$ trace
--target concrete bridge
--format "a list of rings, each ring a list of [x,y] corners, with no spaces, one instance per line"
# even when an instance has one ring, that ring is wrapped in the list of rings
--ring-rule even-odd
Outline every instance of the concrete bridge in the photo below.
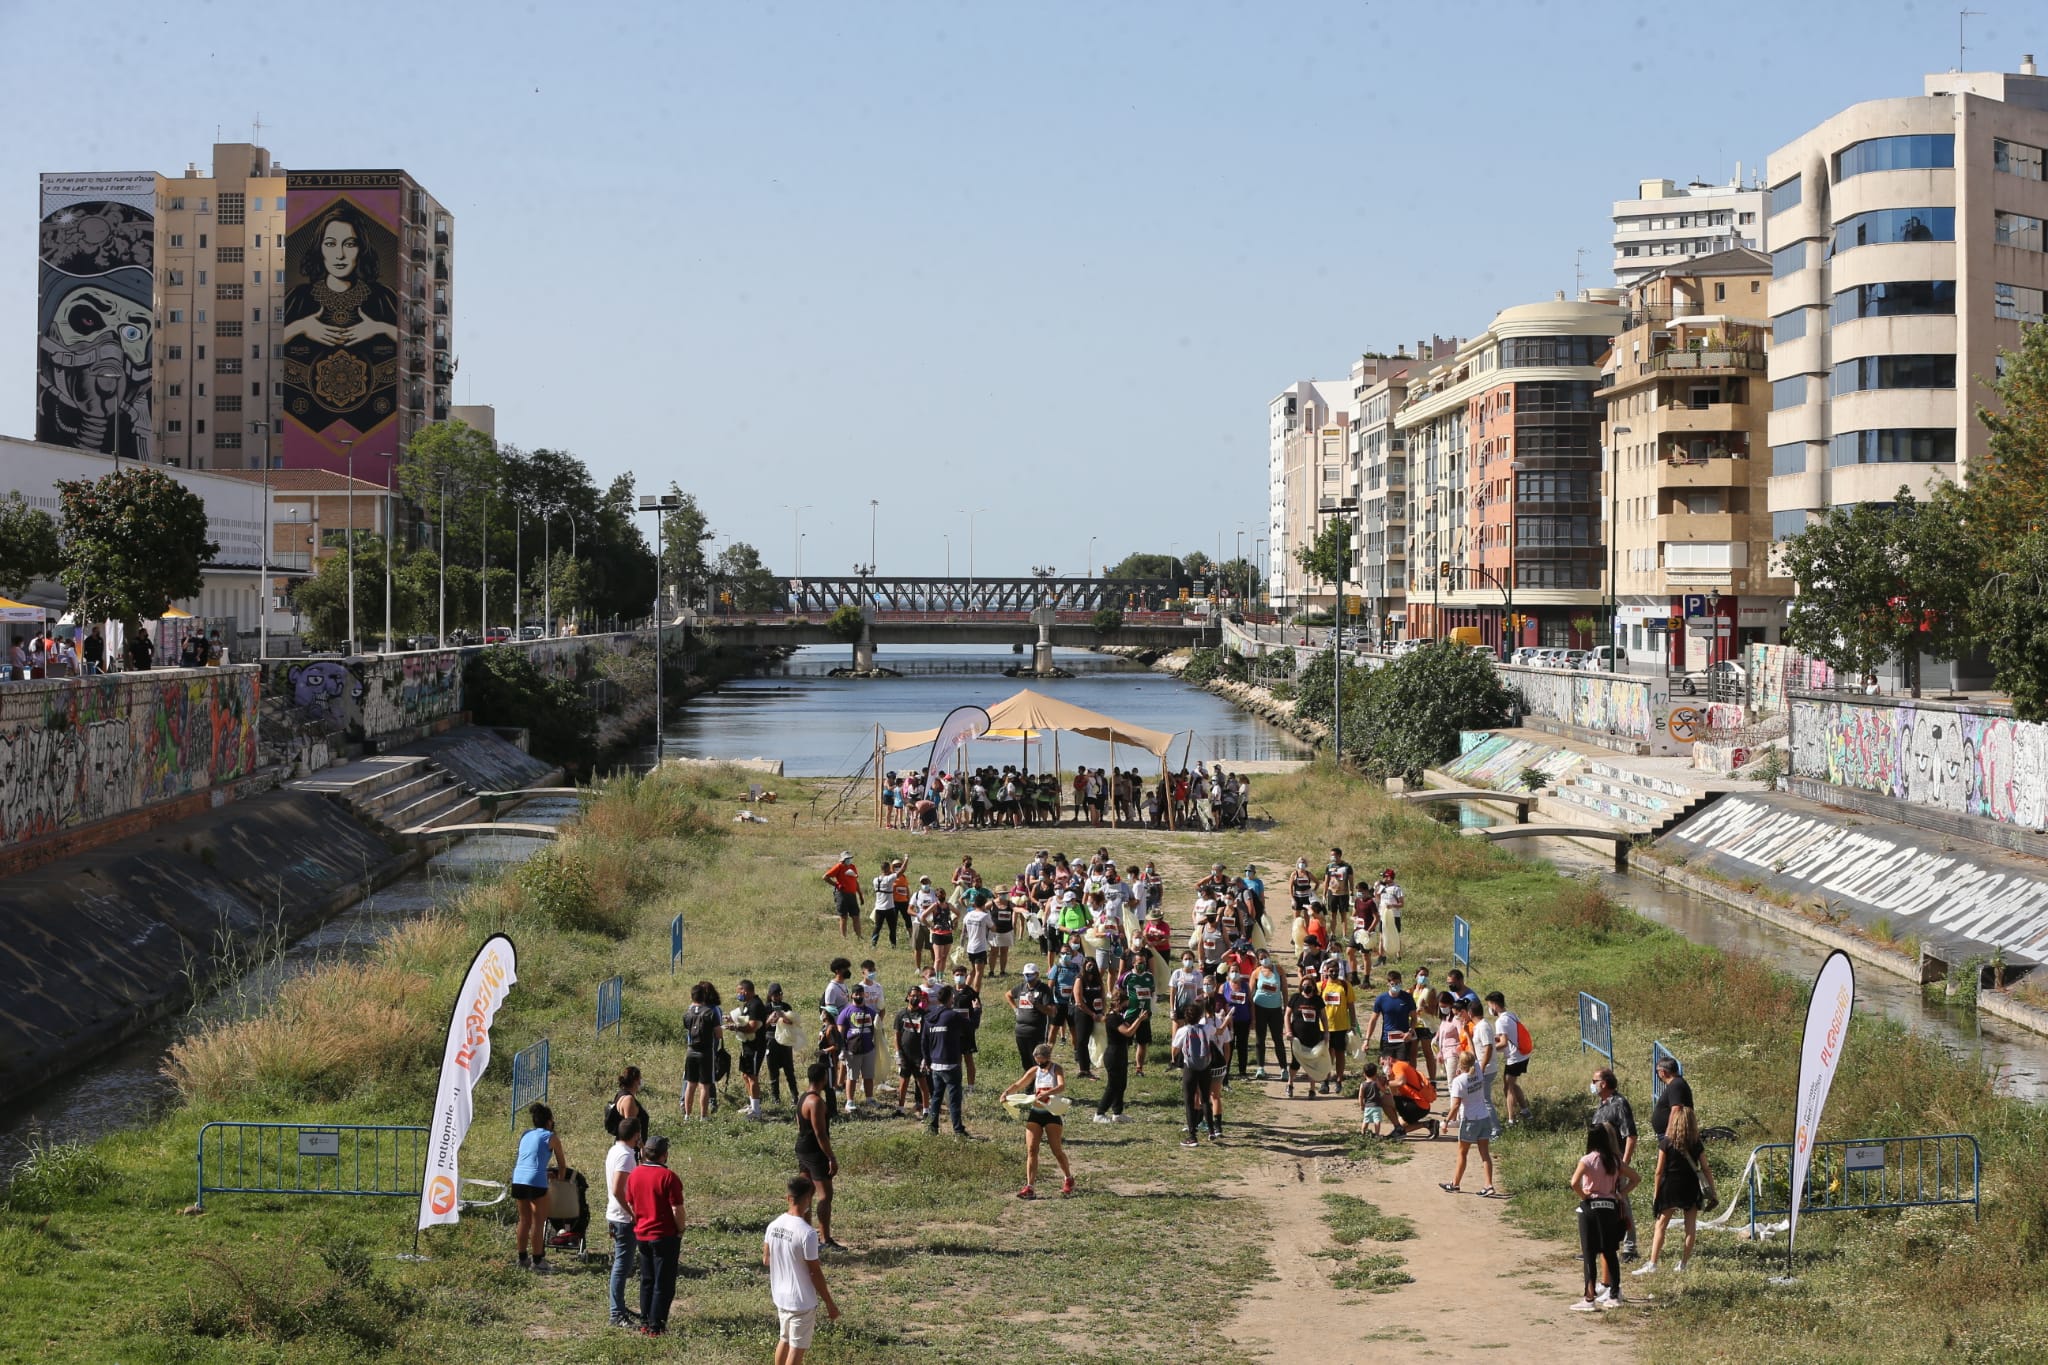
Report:
[[[1529,809],[1539,799],[1533,795],[1486,789],[1449,788],[1412,791],[1398,794],[1393,799],[1411,804],[1427,804],[1456,801],[1495,802],[1515,805],[1518,822],[1527,822]]]
[[[1468,828],[1459,831],[1463,837],[1482,839],[1491,842],[1513,839],[1544,837],[1557,837],[1609,842],[1614,846],[1614,863],[1617,871],[1626,871],[1629,850],[1633,843],[1634,835],[1631,831],[1569,824],[1525,824]]]

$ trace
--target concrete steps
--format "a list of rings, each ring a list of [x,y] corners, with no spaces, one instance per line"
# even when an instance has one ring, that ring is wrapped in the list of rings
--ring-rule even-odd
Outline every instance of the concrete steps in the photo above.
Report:
[[[436,826],[469,822],[479,817],[482,803],[456,776],[430,758],[398,755],[368,758],[323,771],[316,776],[289,784],[294,789],[322,794],[349,807],[357,816],[390,834],[402,834]]]
[[[1709,794],[1660,776],[1642,773],[1597,760],[1590,760],[1555,787],[1555,799],[1587,810],[1612,823],[1643,833],[1661,833],[1705,801]]]

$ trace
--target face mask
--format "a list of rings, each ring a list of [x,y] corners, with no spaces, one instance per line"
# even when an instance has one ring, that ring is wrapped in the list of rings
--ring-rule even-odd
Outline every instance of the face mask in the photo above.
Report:
[[[965,975],[961,974],[956,974],[953,979],[956,986],[965,984],[967,979]]]
[[[1596,1082],[1589,1084],[1589,1093],[1597,1097],[1601,1094],[1601,1085]]]

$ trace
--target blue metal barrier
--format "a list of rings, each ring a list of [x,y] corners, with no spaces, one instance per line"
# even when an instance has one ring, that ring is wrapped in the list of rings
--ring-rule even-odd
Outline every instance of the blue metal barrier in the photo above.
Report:
[[[419,1197],[422,1186],[428,1129],[422,1126],[352,1125],[218,1121],[205,1123],[199,1131],[196,1152],[197,1206],[202,1208],[206,1193],[249,1193],[370,1197]]]
[[[599,983],[596,1010],[596,1034],[600,1039],[607,1028],[611,1028],[617,1033],[622,1032],[622,1015],[623,981],[621,974]]]
[[[1470,943],[1471,929],[1469,923],[1461,916],[1454,915],[1452,953],[1454,961],[1465,970],[1470,971]]]
[[[679,912],[673,919],[671,925],[671,975],[676,975],[683,955],[684,929],[683,915]]]
[[[1582,1052],[1590,1047],[1607,1058],[1610,1066],[1614,1063],[1611,1010],[1605,1002],[1585,992],[1579,992],[1579,1022]]]
[[[549,1039],[544,1038],[513,1056],[510,1108],[511,1128],[516,1134],[520,1111],[534,1101],[546,1099],[549,1091],[550,1071]]]
[[[1973,1134],[1938,1135],[1822,1141],[1814,1143],[1801,1213],[1898,1209],[1914,1207],[1967,1206],[1981,1219],[1981,1151]],[[1752,1149],[1746,1193],[1751,1224],[1761,1218],[1789,1216],[1792,1206],[1791,1174],[1792,1144],[1767,1144]]]
[[[1652,1043],[1651,1056],[1652,1098],[1654,1104],[1661,1100],[1665,1085],[1657,1069],[1659,1062],[1666,1058],[1670,1059],[1679,1076],[1683,1076],[1683,1064],[1660,1040]]]

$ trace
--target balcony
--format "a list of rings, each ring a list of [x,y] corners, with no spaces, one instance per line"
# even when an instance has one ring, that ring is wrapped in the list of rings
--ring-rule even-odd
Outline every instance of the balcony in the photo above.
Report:
[[[1725,402],[1717,402],[1688,407],[1675,406],[1659,408],[1653,418],[1665,434],[1695,433],[1700,434],[1742,431],[1746,429],[1736,404]]]
[[[1660,471],[1659,486],[1667,488],[1702,488],[1747,487],[1752,470],[1747,456],[1732,455],[1704,460],[1681,459],[1666,462]]]
[[[1673,350],[1654,355],[1639,367],[1642,372],[1685,371],[1705,374],[1750,372],[1761,373],[1767,369],[1767,355],[1763,350],[1747,349],[1704,349],[1700,350]]]
[[[1724,512],[1718,513],[1679,513],[1660,515],[1657,519],[1657,535],[1660,542],[1723,542],[1746,541],[1749,537],[1747,513]]]
[[[444,317],[448,316],[449,310],[449,304],[444,300],[434,302],[433,311],[436,316]]]

